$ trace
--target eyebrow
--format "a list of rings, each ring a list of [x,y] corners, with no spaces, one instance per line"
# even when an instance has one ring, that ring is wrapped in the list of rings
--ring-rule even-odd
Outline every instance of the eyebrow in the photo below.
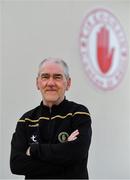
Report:
[[[50,75],[50,73],[41,73],[40,76],[46,76]],[[59,73],[54,73],[53,76],[63,76],[63,74]]]
[[[59,73],[56,73],[52,75],[56,76],[63,76],[63,75]]]

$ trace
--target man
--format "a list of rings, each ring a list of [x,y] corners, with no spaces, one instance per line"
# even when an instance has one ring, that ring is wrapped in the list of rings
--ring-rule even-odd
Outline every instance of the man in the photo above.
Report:
[[[41,104],[37,107],[24,114],[19,120],[17,124],[15,132],[13,135],[11,143],[11,150],[10,165],[12,173],[20,175],[25,175],[25,179],[52,179],[56,178],[65,179],[88,179],[87,164],[88,154],[89,148],[91,141],[91,136],[92,132],[91,127],[91,120],[90,115],[88,109],[84,106],[71,101],[66,100],[65,96],[65,92],[70,89],[71,81],[67,64],[62,60],[53,58],[49,58],[42,61],[39,67],[38,76],[36,80],[38,90],[40,90],[42,96],[42,100]]]

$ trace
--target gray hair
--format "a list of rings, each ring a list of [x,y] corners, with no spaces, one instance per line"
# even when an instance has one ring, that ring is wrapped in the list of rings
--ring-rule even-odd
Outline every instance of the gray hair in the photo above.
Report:
[[[64,60],[57,58],[47,58],[43,60],[42,61],[39,65],[39,69],[38,76],[40,71],[40,70],[43,65],[47,62],[52,62],[53,63],[60,64],[63,68],[65,76],[67,79],[70,77],[69,72],[69,68],[67,64]]]

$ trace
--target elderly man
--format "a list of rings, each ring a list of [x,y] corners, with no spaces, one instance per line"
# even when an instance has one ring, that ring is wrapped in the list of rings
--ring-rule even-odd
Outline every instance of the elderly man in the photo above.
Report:
[[[92,130],[91,129],[91,121],[90,114],[87,108],[80,104],[70,101],[65,98],[65,93],[70,87],[71,83],[71,79],[69,75],[69,71],[68,66],[64,61],[56,58],[49,58],[44,60],[40,63],[39,68],[38,75],[36,81],[37,85],[37,89],[40,90],[42,96],[42,100],[39,106],[27,112],[18,120],[15,132],[13,135],[11,143],[11,150],[10,165],[12,173],[20,175],[25,175],[25,179],[53,179],[57,178],[64,179],[88,179],[87,163],[88,157],[88,153],[91,141]]]

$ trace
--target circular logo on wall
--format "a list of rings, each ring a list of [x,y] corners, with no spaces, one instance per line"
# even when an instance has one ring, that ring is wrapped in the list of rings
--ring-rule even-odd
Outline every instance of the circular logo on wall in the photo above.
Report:
[[[121,81],[126,71],[126,70],[128,63],[128,45],[123,29],[120,24],[118,20],[112,13],[105,9],[95,9],[86,15],[81,26],[80,35],[80,52],[82,61],[86,72],[88,77],[94,85],[100,89],[105,90],[111,90],[117,86]]]

